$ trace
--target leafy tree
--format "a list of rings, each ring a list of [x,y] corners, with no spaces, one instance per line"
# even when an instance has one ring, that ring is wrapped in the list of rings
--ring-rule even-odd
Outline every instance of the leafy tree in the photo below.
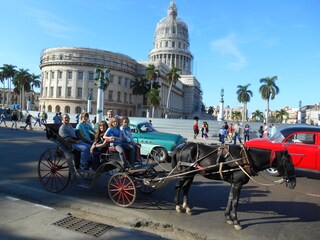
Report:
[[[20,68],[16,73],[13,80],[13,84],[15,87],[14,91],[19,94],[21,108],[23,109],[25,106],[25,101],[24,103],[25,97],[25,93],[28,92],[26,93],[30,92],[31,88],[32,75],[30,74],[28,69],[26,69]]]
[[[150,89],[150,84],[146,78],[141,78],[139,79],[137,78],[133,81],[131,81],[130,86],[132,90],[132,94],[135,95],[142,95],[143,97],[143,105],[145,101],[145,96]]]
[[[155,82],[156,84],[158,77],[160,77],[160,73],[159,70],[156,69],[155,65],[151,64],[150,63],[146,69],[146,79],[150,81],[151,83],[151,87],[152,89]]]
[[[256,110],[256,111],[252,113],[252,120],[257,121],[263,122],[264,118],[264,116],[263,112],[259,111],[261,110]]]
[[[237,121],[241,119],[242,117],[242,115],[240,111],[233,111],[231,115],[231,117],[232,119]]]
[[[247,103],[250,102],[250,99],[253,95],[252,91],[248,89],[251,84],[246,84],[248,85],[238,85],[237,87],[238,89],[236,93],[237,93],[237,98],[239,102],[243,104],[242,115],[242,121],[243,121],[247,120],[245,119],[247,115],[246,113],[247,111]]]
[[[266,124],[268,124],[269,110],[269,104],[270,98],[272,101],[279,92],[280,91],[278,86],[276,85],[275,81],[277,80],[277,76],[274,76],[271,78],[268,77],[260,79],[260,83],[262,83],[262,84],[259,89],[262,99],[266,100],[267,102],[267,107],[266,120]]]
[[[214,111],[213,107],[211,105],[208,110],[208,114],[212,115]]]
[[[16,66],[9,64],[4,64],[3,67],[0,67],[1,82],[3,83],[3,96],[5,92],[5,80],[7,80],[8,84],[7,101],[8,105],[11,105],[11,101],[10,103],[11,97],[11,87],[10,83],[15,75],[16,71],[16,69],[15,71]],[[3,97],[3,105],[5,102],[5,97]]]
[[[281,110],[277,110],[275,113],[275,116],[279,123],[282,123],[284,119],[284,117],[289,118],[289,114],[286,110],[282,109]]]
[[[152,88],[147,94],[147,101],[148,105],[151,105],[152,107],[152,119],[154,116],[155,107],[159,106],[161,101],[161,97],[159,96],[160,92],[160,89]]]
[[[166,118],[168,117],[169,105],[170,97],[172,89],[172,86],[180,79],[180,75],[177,73],[181,71],[182,70],[176,67],[174,65],[168,73],[167,72],[166,79],[169,84],[170,84],[168,92],[167,102],[166,107]]]

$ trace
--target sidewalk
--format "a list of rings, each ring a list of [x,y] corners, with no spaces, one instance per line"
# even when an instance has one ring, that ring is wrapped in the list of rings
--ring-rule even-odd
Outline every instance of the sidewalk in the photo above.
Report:
[[[153,234],[128,228],[116,227],[101,223],[87,220],[80,217],[72,216],[70,214],[45,206],[26,201],[10,196],[4,195],[0,193],[0,203],[1,207],[0,212],[0,240],[15,239],[51,239],[75,239],[79,240],[94,239],[101,239],[146,240],[156,240],[165,239],[160,236]]]

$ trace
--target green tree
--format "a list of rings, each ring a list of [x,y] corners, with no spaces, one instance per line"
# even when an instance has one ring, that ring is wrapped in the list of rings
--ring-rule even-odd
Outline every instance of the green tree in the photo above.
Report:
[[[19,94],[19,98],[20,100],[19,102],[22,110],[23,109],[25,108],[25,93],[31,92],[30,91],[31,89],[32,75],[30,74],[28,69],[26,69],[20,68],[16,73],[13,80],[13,84],[15,87],[14,91]]]
[[[254,121],[258,121],[263,122],[264,118],[264,116],[263,112],[259,111],[261,110],[256,110],[256,111],[252,113],[252,120]]]
[[[240,111],[233,111],[231,114],[231,118],[234,120],[239,121],[242,117],[242,115]]]
[[[143,106],[145,101],[145,96],[150,89],[150,84],[146,78],[141,78],[139,79],[137,78],[133,81],[131,81],[130,86],[132,90],[132,94],[135,95],[142,95],[143,97],[143,104],[142,102]],[[136,109],[137,111],[137,107],[136,105]]]
[[[160,89],[152,88],[147,94],[147,101],[148,105],[151,105],[152,107],[152,119],[154,116],[155,107],[159,106],[161,101],[161,97],[159,96],[160,92]]]
[[[156,69],[155,65],[151,64],[150,63],[146,69],[146,79],[150,81],[151,83],[151,88],[153,88],[154,83],[156,83],[158,78],[160,77],[160,73],[159,70]]]
[[[289,118],[289,114],[286,110],[282,109],[281,110],[277,110],[275,113],[275,116],[278,122],[281,123],[283,122],[284,118],[284,117]]]
[[[267,101],[267,108],[266,119],[266,123],[268,126],[269,108],[270,98],[272,101],[279,92],[280,91],[278,86],[276,84],[277,76],[274,76],[271,78],[268,77],[260,79],[260,83],[262,83],[262,84],[259,89],[262,99]]]
[[[0,67],[0,73],[3,84],[3,104],[5,104],[5,99],[4,95],[5,91],[5,80],[7,80],[8,84],[7,99],[7,103],[10,107],[11,103],[10,101],[11,99],[11,82],[14,77],[16,72],[15,67],[16,69],[16,66],[9,64],[3,64],[3,67]]]
[[[168,117],[169,107],[170,97],[172,89],[172,86],[180,79],[180,75],[177,73],[181,71],[182,70],[176,67],[174,65],[168,73],[167,72],[166,79],[169,84],[170,84],[168,92],[167,102],[166,107],[166,118]]]
[[[250,99],[253,95],[252,91],[248,89],[251,84],[246,84],[248,85],[238,85],[237,87],[238,89],[236,93],[237,93],[237,98],[239,102],[243,104],[242,113],[242,121],[246,121],[247,111],[247,103],[250,102]]]
[[[208,110],[208,114],[212,115],[214,111],[213,107],[211,105]]]

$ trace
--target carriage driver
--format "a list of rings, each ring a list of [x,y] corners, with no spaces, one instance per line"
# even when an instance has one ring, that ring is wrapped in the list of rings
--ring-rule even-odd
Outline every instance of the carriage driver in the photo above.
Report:
[[[64,114],[62,118],[62,124],[59,129],[59,135],[64,138],[67,142],[71,143],[74,149],[79,151],[81,152],[80,167],[83,170],[88,170],[89,168],[90,149],[91,145],[81,141],[79,138],[78,140],[75,130],[69,122],[70,118],[68,114]]]

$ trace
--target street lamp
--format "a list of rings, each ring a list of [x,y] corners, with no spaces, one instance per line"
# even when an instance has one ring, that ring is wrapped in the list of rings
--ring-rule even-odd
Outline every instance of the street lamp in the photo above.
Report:
[[[97,68],[95,71],[94,76],[95,84],[98,88],[97,101],[97,118],[96,116],[97,122],[103,121],[102,120],[103,113],[104,105],[103,107],[104,92],[107,88],[110,82],[109,78],[109,74],[110,70],[107,68],[106,68],[103,70]]]

